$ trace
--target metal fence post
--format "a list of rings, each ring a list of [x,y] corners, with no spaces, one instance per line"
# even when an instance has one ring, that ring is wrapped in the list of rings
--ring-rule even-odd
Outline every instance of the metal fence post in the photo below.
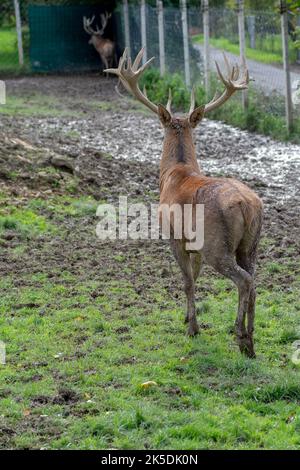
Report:
[[[21,18],[20,11],[19,0],[14,0],[14,5],[16,20],[16,27],[17,35],[18,47],[19,63],[22,67],[24,64],[24,55],[23,51],[22,34]]]
[[[283,63],[285,75],[285,98],[286,118],[286,122],[288,133],[291,130],[293,122],[292,98],[291,83],[290,70],[289,61],[288,38],[288,9],[285,0],[281,0],[280,4],[281,24],[282,36],[283,58]]]
[[[257,48],[256,47],[256,19],[255,15],[248,15],[247,18],[248,30],[250,38],[250,47],[253,49]]]
[[[145,64],[147,60],[147,43],[146,24],[146,4],[145,0],[141,0],[141,37],[142,47],[144,47],[144,55],[143,53],[142,63]]]
[[[164,30],[164,20],[163,3],[161,0],[157,0],[158,19],[159,37],[159,45],[160,65],[160,75],[164,75],[166,70],[165,63],[165,51]]]
[[[238,22],[239,38],[240,54],[240,58],[242,63],[245,63],[246,59],[245,37],[245,25],[244,4],[244,0],[237,0],[238,16]],[[249,91],[245,90],[242,93],[242,102],[244,110],[248,108],[248,92]]]
[[[205,87],[206,95],[209,96],[210,92],[210,51],[209,38],[210,34],[209,21],[209,0],[201,0],[201,3],[203,15],[203,23],[204,45],[204,71]]]
[[[300,64],[300,49],[298,49],[297,54],[297,64]],[[299,15],[297,21],[297,25],[299,29],[300,27],[300,15]]]
[[[129,13],[128,4],[128,0],[123,0],[123,10],[124,18],[125,38],[125,47],[127,47],[129,52],[129,56],[131,56],[131,50],[130,32]]]
[[[187,87],[190,88],[191,84],[190,64],[189,47],[188,28],[187,13],[187,9],[186,0],[181,0],[180,5],[181,3],[181,15],[182,23],[183,37],[184,55],[185,77],[185,82]]]

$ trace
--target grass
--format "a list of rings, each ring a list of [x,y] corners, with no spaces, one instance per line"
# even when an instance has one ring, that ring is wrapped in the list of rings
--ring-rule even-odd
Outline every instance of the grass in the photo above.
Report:
[[[2,26],[0,30],[0,73],[8,73],[12,72],[16,73],[20,73],[28,70],[29,66],[29,58],[27,53],[27,49],[25,46],[25,62],[23,67],[19,65],[18,51],[17,46],[17,38],[16,31],[15,27],[8,27]],[[25,38],[27,37],[25,33]]]
[[[247,59],[251,59],[260,62],[268,64],[273,63],[277,63],[282,64],[282,40],[280,35],[267,35],[262,41],[258,41],[257,48],[251,48],[249,42],[249,37],[246,41],[246,55]],[[211,46],[231,53],[239,56],[240,51],[238,39],[234,42],[226,38],[217,38],[211,37],[210,42]],[[289,54],[291,63],[295,62],[297,57],[297,53],[293,43],[290,39],[289,46]],[[205,41],[202,33],[197,35],[193,36],[193,42],[201,44]]]
[[[9,207],[11,208],[0,209],[0,237],[4,232],[8,230],[12,230],[23,236],[29,236],[29,235],[47,232],[52,230],[53,228],[50,223],[48,223],[44,217],[38,215],[34,212],[30,210],[20,210],[14,207]]]
[[[65,188],[35,189],[24,190],[24,183],[17,171],[6,183],[14,191],[0,192],[0,247],[1,251],[0,306],[0,340],[6,344],[7,362],[0,367],[0,448],[20,449],[298,449],[300,444],[300,400],[299,367],[292,359],[300,333],[299,274],[296,270],[296,247],[290,245],[280,258],[267,258],[258,267],[257,315],[255,336],[257,360],[241,357],[232,334],[237,304],[237,293],[230,282],[205,272],[197,284],[197,311],[202,328],[200,337],[188,339],[183,321],[185,303],[181,279],[167,244],[162,241],[148,243],[123,241],[101,242],[95,236],[97,205],[102,202],[115,201],[117,197],[114,185],[104,177],[101,182],[101,201],[82,193],[86,188],[78,176],[68,175]],[[45,115],[68,110],[68,106],[36,95],[10,102],[12,116],[39,116],[39,101],[45,105]],[[135,185],[141,185],[140,174],[152,171],[148,164],[130,167],[130,160],[123,163],[106,154],[100,164],[122,177],[122,188],[128,192],[126,172]],[[272,237],[265,235],[260,245],[269,254],[278,241],[275,225],[271,225]],[[150,182],[145,195],[152,202],[158,196]],[[19,153],[21,148],[10,148],[10,158]],[[22,156],[26,158],[26,149],[22,149]],[[92,182],[87,185],[93,192]],[[178,107],[182,97],[178,94]]]
[[[35,94],[31,94],[27,96],[20,97],[8,94],[5,106],[0,106],[0,114],[4,114],[12,116],[19,115],[27,117],[35,116],[48,117],[46,116],[67,117],[73,115],[72,107],[76,105],[75,100],[67,107],[59,98],[55,98],[52,96],[47,96],[37,93]],[[83,113],[79,109],[76,113],[78,117],[82,117]]]
[[[7,351],[7,364],[0,366],[0,425],[4,431],[0,439],[2,447],[60,449],[298,449],[300,444],[300,427],[299,406],[300,400],[299,367],[291,362],[292,344],[298,337],[300,304],[298,297],[299,279],[290,284],[287,290],[276,288],[272,292],[259,283],[256,330],[257,361],[240,356],[230,331],[234,321],[237,302],[236,291],[226,279],[204,276],[199,284],[210,284],[210,290],[198,307],[201,323],[207,325],[198,338],[191,339],[186,336],[183,321],[183,294],[176,299],[168,294],[165,278],[160,275],[162,269],[168,269],[168,249],[159,242],[159,247],[124,243],[120,245],[96,242],[94,234],[96,201],[91,197],[54,196],[47,200],[34,198],[19,204],[17,211],[7,198],[2,194],[1,237],[5,230],[19,230],[19,224],[36,228],[9,255],[10,262],[30,266],[30,260],[35,252],[34,268],[19,270],[1,276],[0,320],[1,340],[5,342]],[[268,277],[270,263],[259,268],[260,275]],[[280,275],[290,273],[289,264],[282,262]],[[43,235],[43,244],[37,247],[36,235]],[[148,381],[157,383],[148,387],[141,385]],[[64,257],[69,258],[64,267],[60,264]],[[7,217],[16,223],[6,223]],[[274,243],[264,238],[264,244]],[[97,261],[91,268],[92,257]],[[280,274],[272,270],[273,277]]]
[[[74,117],[74,112],[76,109],[76,116],[82,119],[85,115],[82,106],[82,101],[78,99],[61,100],[61,99],[52,95],[46,95],[36,92],[38,93],[31,93],[20,96],[16,95],[8,94],[5,105],[0,106],[0,115],[2,114],[12,116],[17,115],[27,117]],[[85,104],[89,109],[95,112],[111,110],[112,105],[108,102],[101,102],[93,100],[94,101],[86,101]],[[67,135],[71,138],[77,138],[81,134],[76,131],[70,131]]]

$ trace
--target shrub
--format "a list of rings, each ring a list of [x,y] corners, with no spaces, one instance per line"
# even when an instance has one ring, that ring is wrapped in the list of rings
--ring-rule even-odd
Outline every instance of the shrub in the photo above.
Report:
[[[241,100],[237,95],[220,108],[210,113],[209,117],[216,120],[220,120],[226,123],[251,132],[256,132],[273,137],[278,140],[289,140],[296,143],[300,143],[300,119],[295,119],[293,131],[288,135],[286,128],[284,114],[284,97],[275,93],[267,97],[260,91],[252,89],[249,92],[249,106],[246,112],[243,108]],[[185,112],[189,109],[190,101],[190,94],[186,87],[182,74],[168,74],[161,78],[159,70],[155,68],[151,68],[145,72],[141,79],[141,86],[146,87],[148,95],[151,101],[166,105],[168,98],[169,89],[171,89],[172,95],[172,109]],[[198,106],[208,101],[203,85],[197,84],[195,88],[196,102]],[[219,83],[213,75],[211,89],[214,90],[219,87]]]

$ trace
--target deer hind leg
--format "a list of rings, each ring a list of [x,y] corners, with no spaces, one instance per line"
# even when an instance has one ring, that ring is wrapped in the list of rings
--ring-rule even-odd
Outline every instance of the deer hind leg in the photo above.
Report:
[[[194,281],[195,283],[200,274],[202,265],[202,257],[200,253],[196,252],[190,254],[190,257],[192,265]]]
[[[216,270],[228,278],[229,278],[237,285],[239,297],[238,313],[235,324],[235,328],[238,344],[241,352],[245,354],[249,357],[254,358],[255,356],[253,341],[252,335],[249,335],[249,324],[248,326],[248,331],[245,324],[246,316],[249,310],[249,306],[253,304],[253,296],[254,288],[252,276],[244,269],[236,263],[234,256],[226,259],[223,258],[222,262],[214,266]]]
[[[242,267],[246,271],[249,273],[252,278],[252,282],[249,296],[249,300],[247,314],[247,330],[248,338],[249,342],[253,345],[254,322],[255,318],[255,314],[256,292],[254,282],[254,278],[256,255],[256,249],[250,254],[251,255],[239,252],[237,254],[237,261],[238,265]]]
[[[183,276],[184,284],[184,288],[187,300],[187,306],[186,321],[189,325],[188,330],[188,336],[194,336],[199,332],[199,328],[196,317],[195,300],[195,289],[194,274],[191,259],[189,253],[186,252],[182,243],[183,241],[171,240],[171,246],[175,257],[182,272]]]
[[[202,257],[200,253],[192,253],[191,252],[190,257],[192,268],[194,281],[194,285],[195,284],[200,274],[202,265]],[[189,322],[188,314],[186,314],[184,322],[186,323],[190,323]]]
[[[104,65],[104,70],[109,68],[109,64],[108,61],[104,55],[101,55],[101,59]],[[108,72],[107,74],[106,72],[106,78],[110,77],[109,76]]]

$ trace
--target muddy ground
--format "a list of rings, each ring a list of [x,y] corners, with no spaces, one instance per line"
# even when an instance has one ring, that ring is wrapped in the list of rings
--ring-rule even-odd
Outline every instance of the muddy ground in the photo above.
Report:
[[[163,136],[158,120],[144,111],[132,100],[118,98],[115,92],[116,81],[93,76],[64,77],[38,77],[7,80],[8,94],[27,100],[29,110],[36,93],[43,96],[47,105],[53,108],[53,116],[40,116],[38,107],[33,115],[19,115],[17,109],[13,116],[1,115],[0,132],[1,140],[0,163],[1,187],[16,195],[38,194],[47,198],[47,194],[65,192],[64,186],[76,179],[76,192],[90,194],[99,200],[117,201],[119,194],[140,198],[146,197],[147,202],[158,202],[158,166]],[[269,138],[238,130],[219,122],[204,120],[196,132],[197,151],[202,169],[208,175],[217,176],[221,175],[237,177],[246,183],[262,197],[265,205],[265,215],[264,234],[274,239],[274,245],[269,253],[260,253],[261,257],[269,256],[277,258],[286,254],[286,246],[294,246],[299,256],[300,198],[299,190],[300,170],[300,150],[298,146],[273,141]],[[56,171],[49,173],[50,167]],[[53,97],[57,100],[50,104]]]
[[[181,286],[181,277],[165,241],[130,241],[100,242],[95,235],[97,202],[118,202],[119,195],[126,195],[135,202],[158,203],[159,159],[163,136],[158,120],[143,110],[132,100],[119,100],[114,89],[116,82],[96,76],[76,77],[28,77],[7,81],[8,97],[14,97],[0,117],[0,214],[14,214],[11,208],[33,210],[51,225],[51,230],[25,235],[13,225],[0,232],[0,270],[3,283],[2,294],[6,299],[2,307],[9,328],[8,341],[16,334],[8,354],[9,368],[0,389],[0,404],[4,402],[0,417],[0,446],[6,448],[91,448],[91,442],[82,442],[83,431],[72,431],[72,423],[111,412],[110,396],[125,397],[116,410],[125,409],[133,395],[128,377],[142,377],[149,364],[157,364],[156,354],[165,354],[165,346],[179,340],[176,356],[182,357],[180,333],[169,312],[175,305],[183,306],[184,298]],[[299,147],[281,143],[232,128],[219,122],[205,120],[195,134],[200,165],[207,175],[235,176],[246,183],[262,197],[265,205],[265,218],[262,242],[259,252],[257,279],[258,293],[264,291],[264,309],[271,308],[278,293],[283,292],[285,306],[292,302],[291,309],[273,313],[270,319],[260,317],[257,336],[260,340],[258,350],[274,368],[291,367],[284,348],[291,335],[281,343],[276,334],[284,336],[277,323],[293,310],[293,323],[297,323],[294,282],[299,275],[300,242],[299,191],[300,163]],[[201,385],[225,398],[232,397],[234,403],[244,383],[238,368],[237,379],[228,378],[222,366],[223,351],[212,368],[203,363]],[[182,441],[156,441],[150,425],[149,436],[133,438],[126,444],[109,434],[104,443],[97,441],[94,448],[134,448],[138,445],[142,448],[180,448]],[[203,325],[208,338],[232,345],[234,340],[224,337],[223,324],[217,313],[232,296],[234,288],[227,284],[221,288],[224,298],[211,304],[215,319]],[[210,269],[206,269],[197,287],[197,300],[204,300],[208,294],[219,295],[221,286],[213,283]],[[146,329],[152,328],[154,340],[161,329],[162,343],[146,345],[145,330],[141,330],[141,339],[134,354],[136,325],[145,321]],[[48,321],[49,331],[53,325],[58,325],[49,341],[49,350],[43,350],[43,335],[39,344],[39,323]],[[180,401],[183,391],[168,387],[166,404],[162,398],[162,411]],[[60,319],[64,314],[65,304],[75,311],[71,330],[64,332]],[[113,378],[104,369],[111,357],[105,355],[111,344],[111,355],[120,353]],[[180,363],[174,374],[174,384],[179,376],[183,385],[190,380],[197,393],[199,388],[189,370],[181,377]],[[34,316],[34,327],[25,325],[24,336],[19,340],[19,330],[13,325],[27,316]],[[97,321],[97,313],[88,314],[93,305],[103,315],[105,328],[97,324],[95,330],[88,330],[89,321]],[[187,343],[193,356],[205,359],[207,344],[198,341],[205,354],[194,352],[199,343]],[[274,378],[263,371],[261,379],[253,378],[254,386],[274,383]],[[91,353],[97,358],[84,368],[85,384],[79,373],[81,361],[87,361]],[[168,322],[162,325],[153,317],[153,309],[164,312]],[[72,345],[68,354],[49,352],[58,343],[61,352],[67,340]],[[236,442],[227,441],[229,447],[242,445],[238,435]],[[225,317],[226,330],[230,331],[232,319]],[[208,447],[223,446],[223,436],[219,443],[207,443]],[[254,446],[272,446],[263,440]],[[272,334],[267,330],[268,321],[272,322]],[[191,416],[200,409],[190,406]],[[53,381],[44,389],[44,379]],[[40,297],[40,290],[45,290],[45,299]],[[295,370],[285,370],[293,378]],[[290,418],[283,413],[284,424]],[[96,439],[94,431],[85,431]],[[189,447],[198,448],[198,440]],[[97,372],[94,385],[89,383]],[[64,291],[56,296],[58,286]],[[134,312],[136,324],[130,323]],[[169,413],[162,424],[169,422]],[[54,288],[52,296],[46,290]],[[34,386],[29,392],[27,383]],[[249,385],[246,373],[245,387]],[[93,393],[97,398],[87,399]]]

